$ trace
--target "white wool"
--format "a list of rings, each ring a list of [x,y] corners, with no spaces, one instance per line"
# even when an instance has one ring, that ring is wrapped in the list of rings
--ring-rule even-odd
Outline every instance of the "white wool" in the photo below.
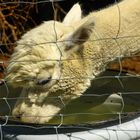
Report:
[[[72,8],[62,23],[51,21],[46,22],[26,33],[18,42],[7,69],[7,81],[15,86],[21,86],[25,88],[21,96],[28,98],[29,99],[18,100],[13,111],[13,115],[20,117],[21,120],[27,122],[42,123],[46,123],[64,107],[68,103],[72,100],[80,96],[90,87],[91,81],[97,75],[104,71],[108,63],[118,58],[118,57],[131,56],[139,52],[140,52],[140,0],[125,0],[116,5],[114,5],[99,11],[91,13],[86,17],[81,19],[81,10],[79,5],[77,4]],[[40,85],[36,84],[41,80],[46,79],[50,77],[52,78],[48,83]],[[31,118],[25,116],[32,116],[36,119]],[[77,8],[78,13],[74,14]],[[36,117],[38,116],[45,116],[43,117]],[[53,116],[51,117],[44,117],[46,116]],[[21,62],[14,62],[19,61]]]

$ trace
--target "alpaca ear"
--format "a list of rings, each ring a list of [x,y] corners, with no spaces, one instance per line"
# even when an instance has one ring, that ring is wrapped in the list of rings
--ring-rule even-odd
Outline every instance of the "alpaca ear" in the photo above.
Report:
[[[74,5],[67,14],[64,19],[63,22],[65,25],[71,25],[76,22],[80,20],[81,20],[82,14],[81,8],[79,4],[78,3]]]
[[[64,40],[65,42],[65,46],[66,46],[65,50],[70,50],[76,47],[78,47],[78,50],[80,46],[88,40],[91,34],[94,27],[94,21],[91,19],[90,19],[81,25],[71,33],[66,36]]]

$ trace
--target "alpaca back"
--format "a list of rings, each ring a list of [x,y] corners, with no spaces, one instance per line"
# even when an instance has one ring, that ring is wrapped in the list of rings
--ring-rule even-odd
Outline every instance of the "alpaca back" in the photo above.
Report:
[[[140,1],[138,0],[133,0],[135,1],[129,0],[125,0],[108,8],[101,10],[102,11],[93,12],[82,20],[88,21],[93,20],[95,25],[92,28],[92,33],[90,37],[85,44],[85,57],[89,57],[94,59],[93,64],[93,71],[97,72],[94,72],[99,74],[102,70],[104,70],[106,65],[111,61],[118,58],[122,57],[131,56],[137,54],[140,50]],[[95,66],[99,68],[96,70],[95,67]]]

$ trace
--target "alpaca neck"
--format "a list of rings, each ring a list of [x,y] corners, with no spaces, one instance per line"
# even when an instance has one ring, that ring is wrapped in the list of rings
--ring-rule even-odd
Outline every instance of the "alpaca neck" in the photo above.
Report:
[[[93,73],[96,75],[104,71],[107,64],[112,61],[116,59],[118,59],[118,63],[119,62],[121,57],[127,57],[131,56],[140,52],[140,5],[139,7],[140,1],[138,0],[133,0],[135,1],[129,0],[125,0],[122,2],[117,6],[115,5],[109,8],[107,8],[98,12],[94,12],[85,18],[94,18],[95,20],[95,26],[93,27],[93,31],[91,36],[84,46],[84,56],[87,57],[92,58],[87,65],[91,65],[92,64]],[[120,13],[119,15],[119,11],[120,9]]]

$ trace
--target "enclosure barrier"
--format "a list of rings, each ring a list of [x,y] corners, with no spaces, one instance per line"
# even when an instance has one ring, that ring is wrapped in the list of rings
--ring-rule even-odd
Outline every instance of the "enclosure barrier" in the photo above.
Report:
[[[4,77],[1,79],[0,86],[0,136],[1,140],[32,140],[32,139],[36,140],[40,139],[41,140],[82,140],[105,140],[127,140],[138,139],[140,136],[140,120],[139,116],[140,102],[140,88],[138,84],[140,82],[139,75],[135,74],[130,74],[124,71],[122,61],[125,58],[121,56],[117,56],[115,60],[119,65],[119,70],[117,71],[107,70],[99,75],[95,77],[91,84],[92,85],[83,95],[69,103],[69,104],[56,115],[54,115],[52,120],[46,124],[38,124],[26,123],[16,120],[12,114],[15,102],[24,98],[19,96],[22,91],[21,87],[16,89],[7,84]],[[4,1],[0,3],[0,18],[3,11],[2,7],[7,6],[19,4],[37,5],[47,3],[51,3],[54,11],[55,18],[57,19],[58,10],[53,3],[61,1],[63,0],[38,1],[34,0],[32,2],[26,1],[28,2],[18,0],[16,1]],[[100,38],[96,40],[88,40],[91,41],[96,42],[104,40],[115,40],[119,50],[118,40],[124,38],[140,38],[140,35],[126,36],[119,36],[121,25],[121,10],[118,5],[116,0],[113,0],[118,10],[119,19],[118,20],[118,31],[115,38]],[[2,41],[0,45],[7,47],[8,45],[13,47],[17,44],[15,42],[11,42],[7,39],[5,43],[1,35]],[[0,63],[5,72],[7,67],[5,65],[9,59],[5,59],[1,59]],[[47,97],[61,102],[65,107],[65,104],[61,96],[51,97]],[[5,53],[3,48],[1,46],[0,51],[1,55],[5,58]],[[11,35],[15,35],[16,31],[14,29]],[[91,77],[81,77],[84,79],[91,79]],[[99,63],[103,58],[97,58]],[[2,36],[6,30],[2,29]],[[48,116],[40,116],[38,113],[38,117],[50,117]],[[5,18],[4,17],[0,23],[4,22]],[[58,61],[64,61],[66,60],[61,60],[62,55]],[[55,30],[55,20],[54,22],[54,32]],[[44,44],[49,43],[53,42],[44,42]],[[139,55],[135,55],[135,57],[140,57]],[[19,62],[15,60],[15,64]],[[57,80],[65,80],[60,78]],[[127,56],[127,59],[132,58]],[[91,58],[85,58],[88,59],[94,60]],[[51,61],[49,60],[41,60],[44,61]],[[27,117],[33,117],[31,116],[24,116]],[[74,79],[72,76],[70,79]],[[7,25],[12,26],[7,23]],[[56,36],[57,39],[57,33]]]

